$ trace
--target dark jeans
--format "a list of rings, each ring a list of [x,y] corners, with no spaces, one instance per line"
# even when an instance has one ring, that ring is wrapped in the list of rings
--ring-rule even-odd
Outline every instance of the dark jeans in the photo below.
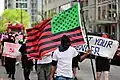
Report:
[[[27,80],[31,80],[29,79],[30,71],[32,70],[28,69],[24,69],[24,79]]]
[[[7,73],[10,74],[15,74],[15,67],[16,59],[14,58],[5,57],[5,68]]]
[[[3,67],[5,64],[5,57],[3,56],[1,56],[1,63]]]
[[[54,80],[72,80],[72,78],[61,76],[56,76],[56,79]]]

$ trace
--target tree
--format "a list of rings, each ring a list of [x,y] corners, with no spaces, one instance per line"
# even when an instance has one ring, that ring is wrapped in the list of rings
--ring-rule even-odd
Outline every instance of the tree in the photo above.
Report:
[[[37,21],[31,24],[32,26],[33,27],[38,24],[41,23]]]
[[[5,26],[3,28],[2,20],[0,20],[0,33],[8,32],[6,31],[7,29],[6,25],[8,24],[3,25]]]
[[[21,23],[21,19],[22,19],[22,23],[24,25],[25,28],[28,28],[30,23],[30,15],[28,14],[28,12],[26,12],[25,10],[21,10],[21,9],[6,9],[3,13],[2,15],[2,20],[0,21],[0,31],[4,31],[6,29],[6,25],[8,22],[11,22],[12,24],[15,24],[15,23]],[[22,14],[21,14],[22,13]],[[22,15],[22,16],[21,15]]]
[[[48,15],[49,18],[51,18],[55,16],[57,14],[54,10],[53,8]]]

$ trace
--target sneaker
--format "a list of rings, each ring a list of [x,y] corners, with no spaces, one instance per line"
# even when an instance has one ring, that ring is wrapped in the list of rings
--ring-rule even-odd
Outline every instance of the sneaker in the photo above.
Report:
[[[76,76],[74,79],[74,80],[78,80]]]
[[[16,79],[15,78],[13,74],[12,76],[12,80]]]
[[[16,65],[19,65],[20,62],[19,63],[17,60]]]
[[[11,74],[10,75],[9,73],[8,78],[11,78]]]

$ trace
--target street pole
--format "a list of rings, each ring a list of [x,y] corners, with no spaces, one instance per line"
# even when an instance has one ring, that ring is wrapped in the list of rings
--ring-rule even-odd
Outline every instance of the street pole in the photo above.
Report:
[[[86,34],[86,38],[88,49],[90,49],[90,47],[88,37],[86,26],[84,16],[83,9],[83,5],[81,0],[79,0],[80,7],[81,11],[80,11],[83,22],[83,24],[84,30]],[[93,75],[94,80],[96,80],[95,73],[95,72],[92,59],[92,55],[90,55],[90,60],[92,69]]]
[[[22,2],[21,4],[21,25],[22,23]]]
[[[120,32],[119,27],[120,29],[119,24],[119,15],[120,17],[119,12],[119,0],[116,0],[116,4],[117,8],[116,11],[117,9],[116,13],[117,11],[116,15],[117,13],[116,19],[117,17],[117,39],[119,42],[120,39],[119,34],[120,34],[119,30]]]
[[[41,0],[42,6],[41,5],[42,9],[41,12],[42,10],[41,18],[42,16],[42,22],[44,20],[43,13],[43,0]]]

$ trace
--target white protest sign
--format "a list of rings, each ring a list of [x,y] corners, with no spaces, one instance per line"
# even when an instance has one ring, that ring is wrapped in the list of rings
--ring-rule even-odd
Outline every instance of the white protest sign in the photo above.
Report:
[[[8,38],[8,35],[2,34],[1,37],[1,41],[4,41],[2,40]]]
[[[19,48],[22,46],[19,44],[12,43],[6,42],[4,42],[4,47],[2,56],[10,57],[13,58],[17,58],[15,57],[20,56]]]
[[[91,51],[92,49],[92,54],[99,56],[111,58],[112,59],[115,53],[118,48],[119,44],[119,42],[115,40],[109,39],[104,38],[96,36],[90,36],[89,34],[88,38]],[[88,50],[87,44],[83,44],[83,45],[76,46],[75,48],[80,52],[85,52],[86,50],[87,48]]]

